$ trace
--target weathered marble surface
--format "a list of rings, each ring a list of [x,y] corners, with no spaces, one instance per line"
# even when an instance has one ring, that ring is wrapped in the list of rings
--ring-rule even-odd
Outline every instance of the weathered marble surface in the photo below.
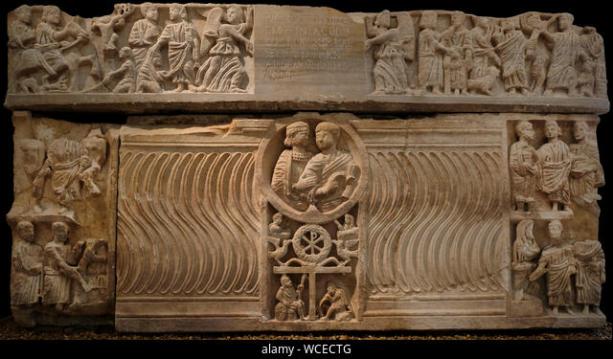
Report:
[[[23,6],[9,13],[9,89],[5,105],[13,111],[15,200],[7,219],[13,231],[11,300],[14,317],[21,325],[77,325],[113,321],[118,331],[273,331],[599,327],[607,322],[599,308],[606,264],[598,234],[600,189],[605,183],[596,137],[598,114],[608,111],[603,40],[593,27],[572,26],[572,15],[533,12],[501,19],[444,11],[417,11],[344,14],[333,9],[260,5],[162,4],[117,4],[111,15],[89,19],[69,15],[52,6]],[[91,111],[105,112],[108,119],[93,124],[86,116]]]
[[[506,18],[492,18],[447,11],[417,11],[345,14],[330,8],[255,5],[243,6],[188,4],[184,6],[117,4],[110,15],[87,19],[68,14],[53,6],[22,6],[9,14],[9,92],[5,105],[12,109],[43,110],[64,110],[77,103],[81,111],[155,112],[160,110],[205,111],[330,110],[384,112],[391,111],[520,112],[605,113],[609,108],[606,91],[606,75],[603,40],[593,27],[573,26],[571,14],[526,13]]]
[[[509,147],[515,140],[514,128],[521,120],[529,120],[536,130],[535,148],[544,142],[543,131],[546,121],[557,121],[562,128],[562,138],[574,147],[573,124],[585,122],[590,140],[594,137],[597,116],[496,114],[440,115],[429,118],[373,121],[348,114],[324,115],[305,113],[288,118],[266,119],[236,119],[223,125],[173,127],[165,124],[182,119],[160,118],[154,126],[134,121],[121,129],[116,326],[121,331],[199,330],[283,330],[481,328],[599,326],[605,318],[594,306],[584,313],[582,304],[571,302],[576,314],[560,313],[554,316],[547,306],[545,278],[525,282],[512,278],[519,264],[515,259],[516,224],[531,220],[538,252],[527,260],[536,268],[542,249],[554,245],[546,229],[551,220],[561,219],[564,224],[564,241],[597,244],[597,204],[569,204],[570,210],[553,211],[546,195],[538,191],[532,212],[516,210],[510,196]],[[337,205],[326,206],[326,195],[308,205],[297,191],[287,198],[285,189],[277,191],[276,178],[292,183],[291,166],[304,166],[302,180],[308,179],[309,166],[317,157],[301,164],[292,153],[299,144],[294,136],[306,127],[308,147],[313,156],[320,151],[312,144],[317,124],[334,122],[340,129],[339,147],[346,157],[346,170],[354,166],[352,188]],[[318,307],[330,285],[343,291],[332,314]],[[289,168],[282,158],[295,158]],[[294,140],[285,142],[289,128]],[[594,267],[602,265],[596,252]]]

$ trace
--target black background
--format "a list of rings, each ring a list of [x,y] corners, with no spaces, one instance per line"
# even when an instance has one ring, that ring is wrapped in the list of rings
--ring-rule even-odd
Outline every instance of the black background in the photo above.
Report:
[[[429,9],[460,10],[470,14],[499,17],[511,16],[528,11],[557,12],[569,12],[575,15],[575,24],[581,26],[594,25],[604,38],[607,59],[613,59],[613,17],[603,1],[561,1],[543,0],[539,1],[499,0],[482,1],[470,0],[455,1],[433,0],[392,1],[388,0],[370,1],[288,1],[265,1],[261,3],[318,6],[329,6],[344,12],[376,12],[386,9],[393,11]],[[0,94],[6,94],[7,44],[6,25],[6,13],[22,4],[37,5],[53,4],[72,15],[79,15],[86,18],[105,15],[112,12],[114,2],[105,0],[73,1],[60,0],[50,1],[26,1],[2,0],[0,48],[4,50],[0,59],[1,89]],[[0,188],[0,214],[4,215],[9,212],[13,199],[12,177],[13,161],[13,153],[11,113],[3,107],[0,119],[0,176],[2,180]],[[4,219],[0,217],[0,317],[10,316],[9,295],[11,235],[9,227]],[[600,238],[607,258],[613,262],[613,252],[610,241],[613,236],[613,193],[613,183],[599,189],[603,199],[600,204],[602,210],[600,221]],[[601,159],[605,170],[605,177],[609,182],[613,182],[613,141],[609,142],[609,136],[613,135],[613,114],[604,114],[601,118],[598,134]],[[604,287],[601,308],[609,319],[613,318],[611,303],[611,283],[606,283]],[[608,61],[609,77],[609,94],[613,94],[610,84],[613,83],[613,61]],[[91,121],[103,117],[99,114],[89,114],[79,120]],[[607,265],[607,278],[613,281],[611,273],[613,265]],[[66,115],[58,113],[53,115],[57,118],[68,117],[74,120],[74,115]],[[254,1],[238,1],[234,3],[258,3]],[[123,117],[114,115],[119,123]]]

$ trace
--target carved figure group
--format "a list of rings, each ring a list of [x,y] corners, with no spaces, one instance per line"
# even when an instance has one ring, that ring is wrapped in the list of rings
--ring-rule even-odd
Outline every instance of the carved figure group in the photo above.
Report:
[[[107,142],[100,129],[96,128],[91,130],[87,136],[79,142],[65,137],[54,139],[48,146],[44,163],[39,168],[33,181],[33,196],[39,200],[44,191],[46,179],[50,177],[52,190],[61,208],[61,213],[68,211],[72,202],[83,198],[100,195],[101,191],[96,182],[97,176],[106,160]],[[35,210],[42,210],[38,202]]]
[[[532,12],[509,18],[495,19],[467,15],[461,12],[444,13],[430,10],[423,11],[417,16],[418,30],[416,35],[412,15],[406,12],[392,13],[386,10],[376,16],[365,18],[367,39],[365,43],[366,52],[373,48],[374,66],[372,72],[375,87],[373,95],[428,94],[464,95],[468,94],[491,95],[524,95],[606,97],[602,39],[592,27],[579,28],[573,25],[573,17],[569,14],[543,14]],[[448,25],[441,30],[439,18],[449,18]],[[415,77],[418,83],[411,81]]]
[[[589,314],[591,309],[597,313],[601,297],[601,287],[605,280],[604,261],[604,253],[599,242],[595,240],[587,240],[571,243],[563,239],[563,224],[556,219],[548,223],[549,244],[541,251],[536,265],[530,262],[538,251],[538,246],[533,242],[533,238],[526,241],[525,235],[519,231],[525,231],[525,222],[518,223],[518,238],[514,246],[514,258],[521,260],[528,265],[519,273],[523,278],[526,269],[536,267],[528,276],[529,281],[534,282],[542,276],[546,276],[547,302],[553,315],[557,315],[560,308],[565,308],[568,314],[573,314],[573,306],[578,305],[583,306],[583,314]],[[528,237],[533,236],[528,228]],[[515,289],[524,290],[521,285]]]
[[[55,6],[42,6],[41,22],[34,27],[32,23],[32,11],[40,11],[38,7],[22,6],[15,10],[14,20],[9,24],[9,46],[14,54],[13,75],[11,92],[21,93],[68,92],[156,93],[167,92],[245,93],[251,79],[245,67],[245,58],[253,55],[254,48],[251,36],[253,25],[253,8],[232,5],[227,7],[215,6],[193,6],[177,4],[163,5],[145,3],[140,5],[118,4],[111,15],[87,20],[82,20],[65,15]],[[203,17],[206,21],[205,30],[201,36],[191,21],[190,15]],[[159,24],[160,9],[168,7],[170,21],[164,27]],[[91,68],[87,78],[83,78],[79,70],[83,65]],[[130,24],[133,13],[143,17]],[[125,31],[128,43],[122,43],[124,36]]]
[[[320,122],[315,128],[315,142],[320,152],[314,155],[307,149],[312,145],[309,125],[305,122],[296,122],[287,126],[286,131],[285,145],[293,149],[282,152],[276,163],[271,183],[273,190],[283,199],[295,208],[303,211],[311,207],[320,212],[330,211],[349,198],[360,174],[351,154],[339,148],[341,137],[341,130],[339,126],[330,122]]]
[[[571,200],[580,205],[587,207],[597,206],[597,201],[600,197],[596,189],[604,184],[604,178],[602,168],[600,164],[597,147],[588,135],[589,128],[586,122],[575,122],[573,132],[576,143],[568,145],[560,139],[561,129],[557,122],[552,120],[547,120],[544,124],[544,132],[547,141],[537,150],[529,143],[534,140],[534,131],[532,123],[528,121],[520,121],[515,128],[516,135],[520,138],[510,148],[509,160],[515,209],[519,211],[534,211],[537,190],[546,195],[547,199],[551,204],[551,211],[569,210]]]
[[[62,314],[73,312],[88,301],[87,294],[93,291],[103,291],[88,300],[101,302],[106,300],[106,269],[107,259],[104,241],[96,239],[69,244],[70,227],[67,223],[59,221],[51,223],[51,238],[45,241],[38,236],[33,221],[21,220],[14,226],[18,237],[14,244],[12,259],[13,269],[11,301],[17,321],[24,325],[31,326],[36,324],[36,313],[50,310]],[[38,226],[46,225],[42,221]]]

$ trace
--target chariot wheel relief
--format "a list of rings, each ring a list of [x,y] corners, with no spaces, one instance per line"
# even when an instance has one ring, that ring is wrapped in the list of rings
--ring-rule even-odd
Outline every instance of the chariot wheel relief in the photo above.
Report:
[[[318,225],[310,224],[300,227],[295,233],[292,240],[292,244],[294,251],[299,258],[307,262],[315,264],[327,258],[330,252],[332,245],[332,241],[330,236],[326,229]]]

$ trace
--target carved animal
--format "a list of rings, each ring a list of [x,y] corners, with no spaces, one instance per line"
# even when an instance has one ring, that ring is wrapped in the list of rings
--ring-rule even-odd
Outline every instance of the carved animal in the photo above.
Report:
[[[345,241],[339,240],[333,240],[332,242],[336,245],[336,249],[339,257],[343,259],[345,263],[349,262],[350,261],[352,257],[356,258],[358,253],[357,249],[355,250],[351,250],[347,248],[347,243],[346,245]]]
[[[485,76],[475,79],[468,79],[468,91],[471,93],[479,93],[488,95],[492,95],[491,91],[494,84],[500,73],[499,69],[493,66],[488,67],[488,72]]]
[[[284,257],[287,253],[289,244],[292,242],[288,240],[284,240],[282,244],[280,246],[270,241],[268,241],[276,247],[273,251],[269,251],[268,254],[269,258],[273,259],[279,262],[280,258]]]

